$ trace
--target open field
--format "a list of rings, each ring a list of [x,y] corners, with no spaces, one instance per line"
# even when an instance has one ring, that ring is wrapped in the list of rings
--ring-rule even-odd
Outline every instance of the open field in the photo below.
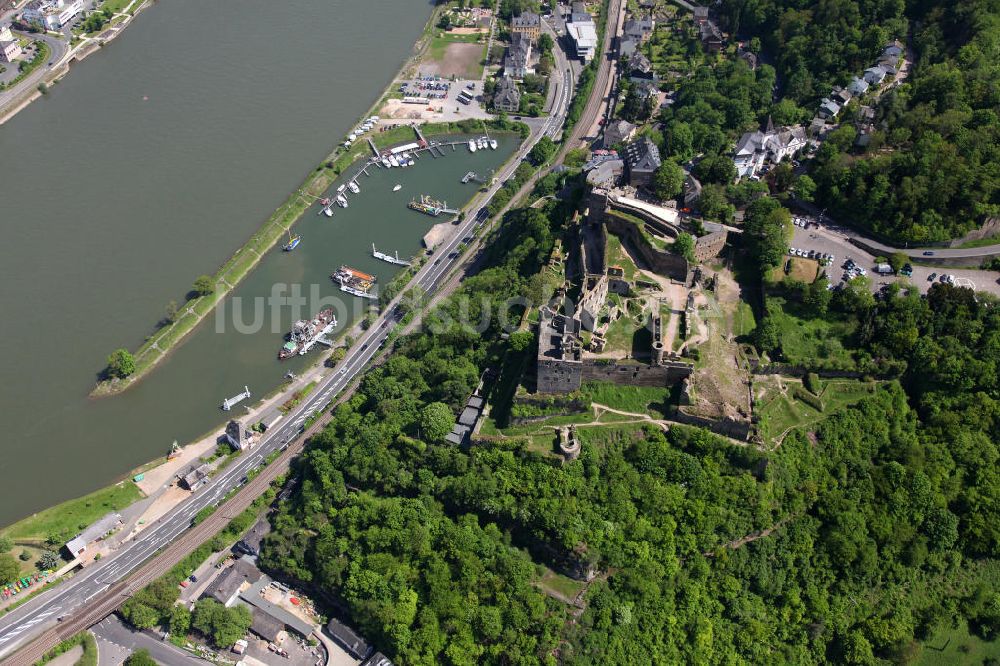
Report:
[[[71,538],[84,528],[109,512],[123,509],[144,496],[135,484],[130,481],[124,481],[79,498],[68,501],[35,514],[20,521],[7,528],[3,533],[17,541],[45,541],[49,535]]]
[[[845,407],[857,402],[874,391],[879,385],[875,382],[864,382],[857,380],[824,380],[818,398],[823,407],[822,411],[795,396],[796,388],[805,391],[801,381],[775,375],[756,378],[754,385],[757,402],[756,411],[760,418],[760,432],[766,442],[780,441],[789,430],[813,424]]]
[[[648,414],[656,418],[666,418],[665,408],[670,392],[669,388],[661,387],[624,386],[605,382],[589,382],[582,387],[581,393],[587,400],[618,410],[642,414]]]
[[[418,67],[420,73],[426,75],[435,75],[443,77],[455,77],[463,79],[481,79],[486,53],[486,38],[476,34],[437,33],[431,40],[425,56]]]
[[[815,281],[820,271],[820,267],[818,262],[811,259],[795,257],[786,257],[783,264],[772,269],[770,276],[770,280],[775,283],[781,282],[787,280],[794,280],[808,284]],[[788,272],[786,275],[785,268],[786,263],[788,266]]]

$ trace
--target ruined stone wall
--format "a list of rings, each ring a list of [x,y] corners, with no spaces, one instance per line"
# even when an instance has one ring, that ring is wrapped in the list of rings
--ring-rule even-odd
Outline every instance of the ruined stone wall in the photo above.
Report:
[[[567,393],[578,390],[581,386],[582,368],[582,362],[570,362],[552,359],[539,359],[537,366],[537,376],[536,380],[538,393]]]
[[[593,359],[585,359],[582,364],[582,380],[587,381],[604,381],[618,384],[657,387],[669,386],[678,383],[693,372],[693,366],[683,363],[667,361],[664,365],[650,365],[615,363],[608,363]]]
[[[614,215],[605,215],[605,222],[608,230],[629,243],[632,248],[640,254],[641,258],[651,271],[681,282],[689,283],[691,266],[684,257],[654,248],[634,223]]]

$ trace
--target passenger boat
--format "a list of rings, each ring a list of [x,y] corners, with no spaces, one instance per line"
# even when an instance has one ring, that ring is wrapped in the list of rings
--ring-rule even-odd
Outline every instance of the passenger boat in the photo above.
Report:
[[[295,355],[303,355],[317,342],[323,342],[330,345],[329,341],[322,340],[323,336],[331,332],[338,324],[331,307],[318,312],[312,320],[300,320],[296,322],[288,336],[288,340],[279,351],[278,358],[283,360]]]

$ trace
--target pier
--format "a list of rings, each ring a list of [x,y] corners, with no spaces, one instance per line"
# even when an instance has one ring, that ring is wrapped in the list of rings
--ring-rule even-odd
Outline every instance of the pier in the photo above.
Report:
[[[223,400],[222,409],[225,411],[230,411],[232,407],[238,404],[244,400],[251,397],[251,393],[246,385],[244,391],[237,395]]]
[[[485,182],[473,171],[469,171],[461,180],[462,184],[466,184],[471,181],[479,183]]]

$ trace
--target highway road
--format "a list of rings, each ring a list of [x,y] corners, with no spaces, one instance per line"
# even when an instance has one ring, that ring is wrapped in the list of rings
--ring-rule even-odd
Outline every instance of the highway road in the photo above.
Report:
[[[15,655],[4,664],[32,663],[32,656],[48,649],[43,643],[51,643],[67,632],[95,623],[117,608],[132,593],[157,575],[157,570],[143,568],[142,581],[121,583],[156,553],[179,539],[191,526],[192,518],[207,506],[216,506],[232,491],[245,483],[248,472],[261,466],[266,456],[293,446],[301,448],[300,438],[307,420],[318,414],[358,377],[373,358],[378,355],[401,320],[398,295],[385,309],[381,316],[359,337],[336,368],[323,377],[307,399],[266,432],[258,446],[242,455],[189,498],[120,547],[116,553],[93,564],[66,581],[0,618],[0,658],[9,655],[35,637],[45,634],[31,646],[31,654]],[[418,286],[428,295],[433,294],[451,271],[465,260],[457,250],[463,239],[486,221],[488,215],[483,208],[515,170],[541,136],[560,132],[571,92],[563,85],[556,108],[559,112],[533,125],[531,134],[485,192],[477,194],[466,209],[477,211],[465,217],[448,241],[436,249],[432,259],[419,269],[409,286]],[[267,486],[263,483],[256,495],[263,493]],[[190,544],[191,550],[205,539]]]

